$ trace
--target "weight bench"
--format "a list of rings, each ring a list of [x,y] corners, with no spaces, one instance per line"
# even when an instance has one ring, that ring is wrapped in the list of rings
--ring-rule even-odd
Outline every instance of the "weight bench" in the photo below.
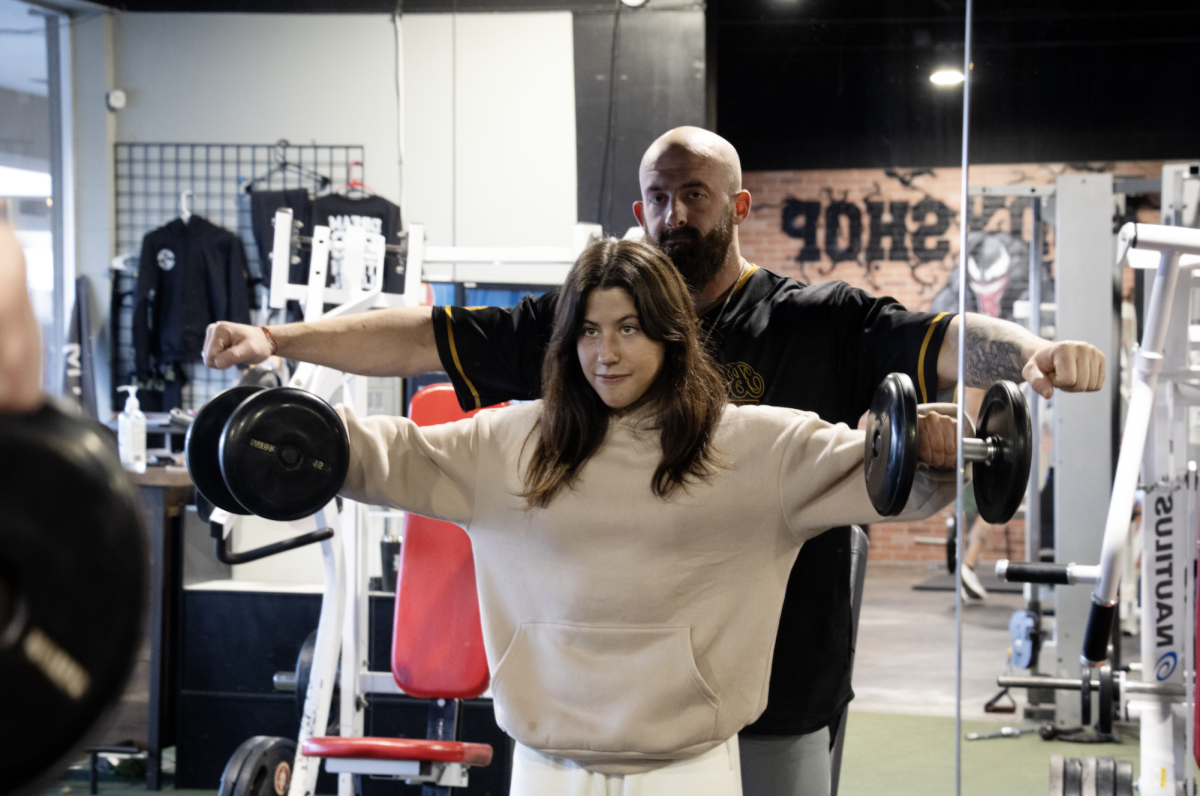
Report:
[[[407,695],[430,700],[426,739],[362,737],[313,737],[302,743],[301,752],[307,756],[324,758],[326,771],[402,779],[411,784],[424,783],[426,796],[448,794],[451,787],[467,787],[469,767],[489,765],[493,754],[491,745],[459,742],[458,726],[462,700],[480,696],[489,686],[489,672],[483,644],[471,544],[466,532],[454,524],[407,514],[396,592],[391,669],[397,685]],[[464,418],[450,384],[426,386],[414,396],[408,415],[420,425],[432,425]]]

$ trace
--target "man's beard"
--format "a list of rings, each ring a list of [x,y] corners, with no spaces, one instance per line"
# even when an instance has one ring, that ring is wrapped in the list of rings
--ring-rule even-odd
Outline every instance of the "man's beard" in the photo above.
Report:
[[[731,205],[711,232],[702,235],[693,227],[661,231],[655,243],[656,247],[669,257],[684,279],[690,290],[700,291],[714,279],[724,262],[732,241],[734,225]]]

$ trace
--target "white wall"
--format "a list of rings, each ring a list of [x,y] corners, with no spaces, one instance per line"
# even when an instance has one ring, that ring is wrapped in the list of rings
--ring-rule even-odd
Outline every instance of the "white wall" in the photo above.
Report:
[[[402,16],[404,169],[402,190],[395,79],[396,38],[392,18],[384,15],[298,15],[119,13],[113,26],[116,85],[127,92],[130,104],[117,115],[117,141],[168,142],[270,143],[284,137],[293,143],[364,144],[368,183],[378,193],[402,205],[406,221],[425,222],[430,243],[444,245],[571,245],[571,226],[577,219],[572,16],[566,12]]]
[[[403,17],[404,72],[405,194],[408,219],[426,223],[428,241],[433,245],[494,246],[540,245],[571,246],[571,226],[577,221],[573,25],[569,12],[411,15]]]
[[[155,142],[271,143],[283,137],[294,144],[362,144],[365,148],[366,182],[380,195],[398,202],[400,190],[396,95],[395,40],[391,18],[385,15],[311,15],[128,13],[117,15],[114,26],[115,81],[128,95],[128,106],[117,115],[117,141]]]

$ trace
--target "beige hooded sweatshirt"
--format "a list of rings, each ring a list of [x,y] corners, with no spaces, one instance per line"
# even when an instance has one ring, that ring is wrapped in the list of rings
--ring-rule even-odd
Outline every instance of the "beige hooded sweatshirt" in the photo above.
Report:
[[[387,505],[462,525],[472,540],[483,630],[497,721],[517,741],[548,756],[567,758],[600,773],[638,773],[708,751],[754,721],[766,707],[775,635],[790,571],[802,542],[834,526],[881,522],[868,499],[862,470],[864,433],[829,423],[808,412],[764,406],[727,406],[714,439],[724,468],[666,499],[654,496],[650,483],[661,453],[650,409],[612,418],[603,445],[584,466],[574,487],[561,490],[546,508],[526,510],[522,477],[536,438],[527,440],[543,407],[538,400],[446,425],[418,427],[404,417],[360,417],[339,405],[349,433],[351,460],[343,495],[368,504]],[[930,516],[955,498],[953,470],[920,470],[901,520]]]

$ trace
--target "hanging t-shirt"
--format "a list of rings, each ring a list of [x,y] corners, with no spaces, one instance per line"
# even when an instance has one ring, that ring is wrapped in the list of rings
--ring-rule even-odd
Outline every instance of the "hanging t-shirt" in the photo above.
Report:
[[[338,194],[332,194],[312,200],[312,224],[328,226],[331,231],[331,243],[340,240],[346,229],[352,226],[362,227],[368,232],[382,235],[387,245],[398,245],[400,241],[401,222],[400,207],[382,197],[374,196],[354,198]],[[404,293],[404,262],[396,255],[387,255],[383,264],[382,283],[383,291],[391,293]],[[331,246],[328,285],[341,288],[342,252]]]
[[[251,219],[254,235],[265,280],[269,285],[272,266],[270,256],[274,243],[274,219],[276,210],[287,207],[293,209],[293,219],[303,224],[297,234],[311,237],[311,200],[307,189],[299,188],[279,191],[255,190],[250,193]],[[308,263],[289,263],[289,282],[307,285]]]

